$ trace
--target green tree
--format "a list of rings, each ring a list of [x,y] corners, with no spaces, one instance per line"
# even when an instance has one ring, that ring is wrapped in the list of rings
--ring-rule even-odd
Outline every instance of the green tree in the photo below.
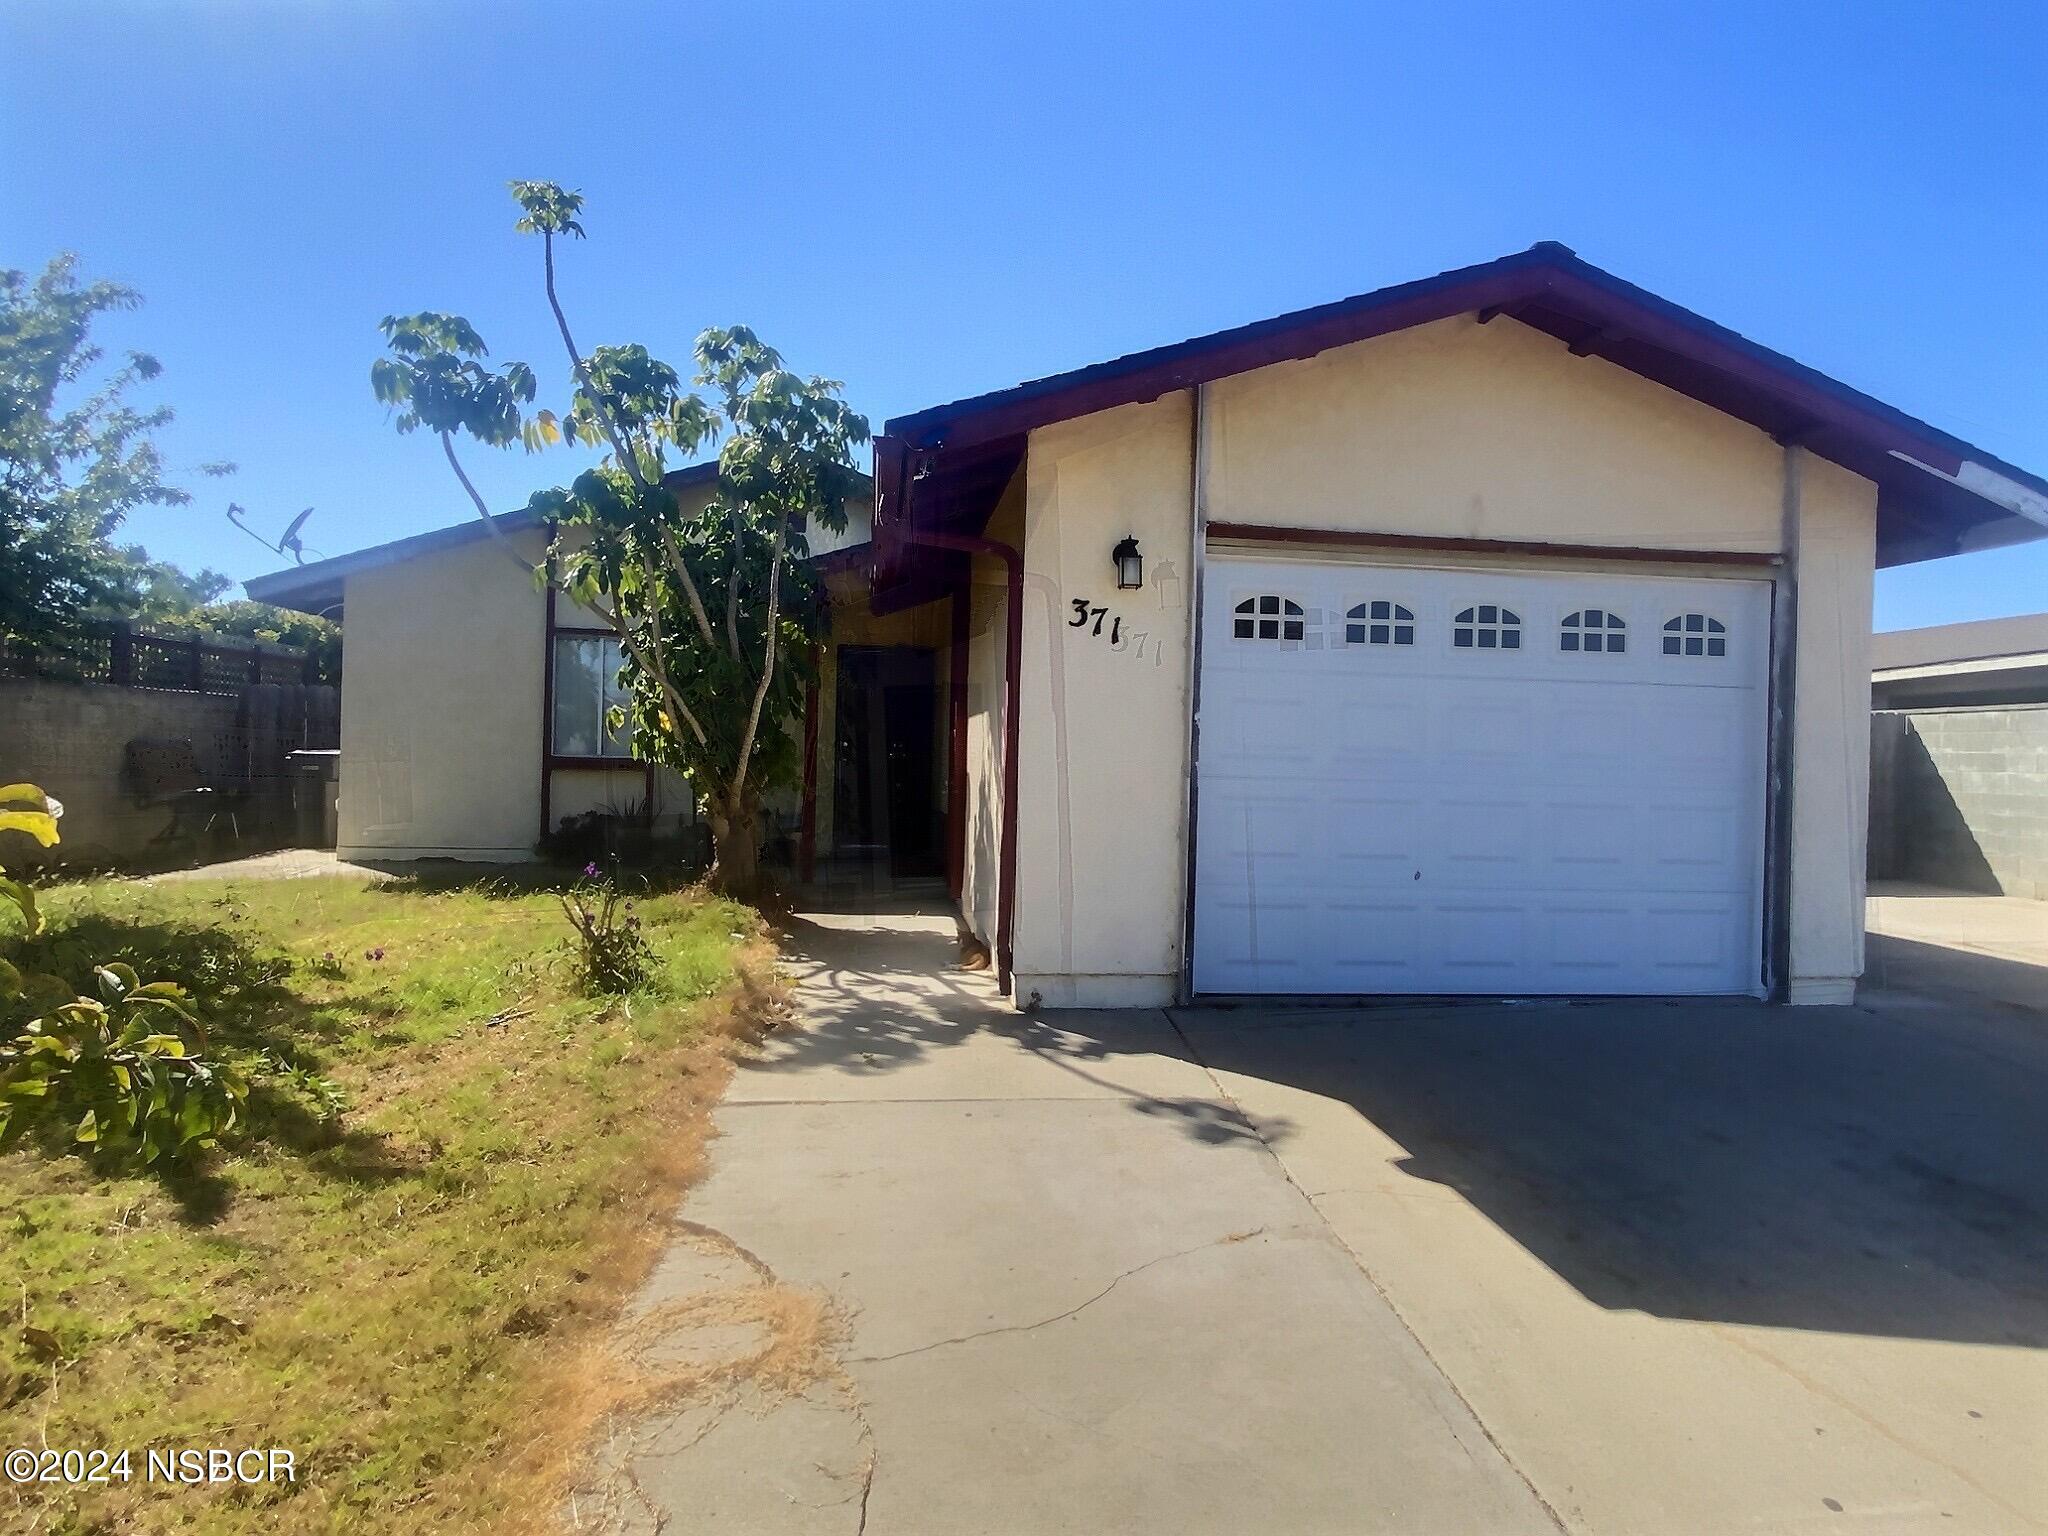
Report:
[[[169,483],[154,434],[173,418],[168,407],[140,408],[127,399],[135,386],[156,379],[162,366],[147,353],[132,352],[109,372],[101,369],[104,353],[89,337],[100,316],[134,308],[141,300],[134,290],[112,282],[79,283],[76,258],[61,254],[33,281],[22,270],[0,270],[0,636],[62,654],[73,648],[93,613],[122,610],[135,602],[136,571],[110,540],[128,513],[140,506],[186,504],[190,493]],[[206,465],[202,473],[231,473],[230,465]]]
[[[695,343],[696,381],[715,393],[712,405],[684,387],[677,372],[637,344],[580,350],[558,296],[554,240],[582,236],[580,196],[547,182],[512,182],[520,231],[542,237],[545,292],[575,383],[566,410],[520,414],[534,394],[532,371],[517,363],[494,373],[479,362],[486,348],[466,320],[432,312],[383,322],[392,353],[372,370],[377,397],[400,409],[399,430],[432,429],[481,517],[490,516],[454,451],[458,431],[496,447],[521,439],[532,450],[566,439],[603,450],[601,462],[568,485],[538,492],[528,507],[559,529],[546,568],[565,590],[603,616],[622,641],[637,753],[685,773],[703,800],[715,844],[714,885],[744,899],[759,891],[759,809],[768,790],[795,781],[801,755],[790,727],[812,669],[824,611],[817,581],[804,560],[806,528],[844,529],[846,500],[861,482],[851,454],[868,436],[867,421],[845,405],[837,380],[796,375],[746,327],[705,330]],[[717,486],[707,507],[687,514],[662,482],[668,452],[689,456],[723,437]]]
[[[337,685],[340,679],[342,626],[322,617],[246,600],[221,601],[235,581],[207,567],[192,575],[171,561],[156,558],[142,545],[130,544],[119,550],[131,573],[130,589],[113,605],[99,611],[106,617],[128,620],[155,633],[196,635],[220,639],[243,639],[300,650],[309,658],[313,681]]]
[[[190,574],[171,561],[157,559],[141,544],[122,545],[117,553],[129,571],[130,600],[123,609],[114,610],[114,616],[129,617],[144,624],[187,615],[218,600],[236,584],[231,577],[207,567]]]

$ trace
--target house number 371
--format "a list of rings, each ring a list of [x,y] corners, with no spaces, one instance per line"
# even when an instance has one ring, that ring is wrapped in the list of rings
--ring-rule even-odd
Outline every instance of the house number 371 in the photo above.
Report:
[[[1069,626],[1077,629],[1089,626],[1092,620],[1092,636],[1099,636],[1103,634],[1104,619],[1109,617],[1111,625],[1109,638],[1113,647],[1121,644],[1121,616],[1110,616],[1104,606],[1091,606],[1086,598],[1076,597],[1070,601],[1075,615],[1069,622]]]

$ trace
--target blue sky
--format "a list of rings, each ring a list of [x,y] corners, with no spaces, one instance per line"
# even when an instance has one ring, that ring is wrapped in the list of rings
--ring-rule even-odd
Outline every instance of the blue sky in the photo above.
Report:
[[[184,0],[181,4],[10,1],[0,23],[0,266],[36,266],[60,248],[145,291],[148,307],[107,327],[105,340],[160,355],[173,461],[237,460],[235,481],[195,481],[195,506],[136,517],[130,534],[176,560],[248,577],[277,563],[221,516],[231,498],[271,528],[312,504],[308,543],[333,554],[467,516],[430,438],[395,436],[366,384],[382,314],[433,306],[467,313],[502,359],[526,359],[557,394],[566,372],[540,297],[537,246],[512,234],[507,178],[554,178],[586,192],[591,241],[568,252],[562,283],[583,343],[634,340],[679,363],[705,324],[750,322],[798,368],[836,375],[875,418],[1558,239],[1591,260],[2034,470],[2048,469],[2048,310],[2038,300],[2048,247],[2048,141],[2037,94],[2048,12],[2037,5],[1337,5],[530,5],[511,0]],[[1889,628],[2048,608],[2048,544],[1880,574],[1877,623]],[[472,453],[474,475],[497,508],[574,472],[569,456]]]

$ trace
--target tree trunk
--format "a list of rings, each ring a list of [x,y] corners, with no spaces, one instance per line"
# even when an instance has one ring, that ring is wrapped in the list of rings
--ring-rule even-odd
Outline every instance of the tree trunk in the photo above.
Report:
[[[761,893],[761,878],[759,857],[759,818],[753,805],[715,807],[708,816],[713,836],[713,863],[707,879],[713,890],[739,901],[755,902]]]

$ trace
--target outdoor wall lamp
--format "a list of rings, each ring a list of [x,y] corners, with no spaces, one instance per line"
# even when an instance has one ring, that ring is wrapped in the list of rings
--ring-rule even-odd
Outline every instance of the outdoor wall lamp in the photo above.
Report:
[[[1137,540],[1132,536],[1127,536],[1112,550],[1112,559],[1117,572],[1117,585],[1119,589],[1134,590],[1142,587],[1142,558]]]

